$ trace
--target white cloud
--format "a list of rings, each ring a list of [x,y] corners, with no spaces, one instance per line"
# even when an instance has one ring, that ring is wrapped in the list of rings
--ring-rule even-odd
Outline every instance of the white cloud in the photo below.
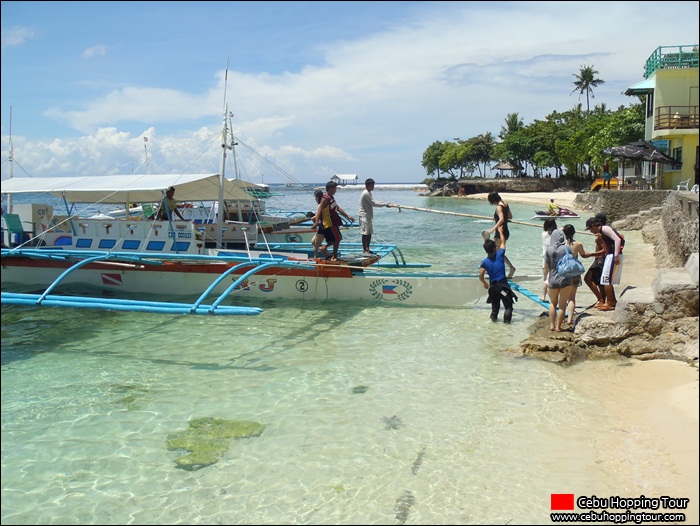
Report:
[[[573,90],[574,75],[584,65],[594,66],[605,83],[595,90],[594,104],[605,103],[609,109],[637,102],[621,94],[627,87],[641,80],[644,62],[658,46],[669,42],[651,42],[645,28],[661,17],[679,22],[673,41],[697,40],[697,16],[697,6],[690,2],[650,4],[643,9],[625,2],[528,2],[492,3],[449,3],[426,3],[419,19],[395,24],[387,30],[351,40],[321,43],[322,54],[312,65],[276,73],[229,70],[227,92],[234,129],[239,139],[299,179],[309,181],[326,180],[329,169],[387,180],[393,176],[421,180],[425,175],[420,165],[423,151],[434,141],[469,137],[488,132],[498,134],[507,114],[517,112],[526,124],[555,111],[566,111],[582,101]],[[194,156],[188,145],[216,132],[223,113],[224,71],[218,71],[212,84],[196,91],[184,83],[166,88],[130,82],[114,88],[115,77],[94,83],[85,71],[73,83],[91,87],[82,97],[65,104],[47,101],[42,117],[64,123],[85,136],[61,141],[88,144],[84,152],[76,146],[55,155],[85,156],[73,166],[89,167],[85,159],[96,159],[101,169],[109,169],[139,157],[144,129],[158,130],[148,149],[154,147],[153,169],[166,165],[166,158],[155,157],[155,146],[166,152],[169,170],[192,165]],[[218,171],[217,155],[196,160]],[[110,152],[97,155],[107,136],[115,143]],[[252,155],[252,169],[263,169],[264,162]],[[176,65],[188,68],[185,57]],[[289,45],[310,46],[306,41]],[[108,91],[101,91],[103,85],[111,85]],[[140,147],[134,153],[132,140]]]
[[[84,58],[91,58],[97,56],[105,56],[107,53],[107,47],[103,45],[98,45],[87,49],[83,51],[82,56]]]
[[[13,28],[3,29],[2,32],[1,42],[2,48],[14,46],[18,46],[24,44],[27,40],[32,39],[35,35],[35,31],[32,29],[24,27],[11,27]]]

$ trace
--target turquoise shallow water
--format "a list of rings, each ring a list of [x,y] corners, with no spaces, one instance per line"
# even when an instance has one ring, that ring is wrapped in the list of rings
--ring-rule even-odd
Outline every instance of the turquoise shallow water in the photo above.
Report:
[[[577,395],[555,365],[516,357],[505,350],[525,338],[532,321],[543,309],[523,297],[516,305],[512,324],[490,323],[485,302],[469,309],[432,309],[348,305],[336,302],[319,305],[265,305],[263,314],[253,317],[210,317],[2,307],[2,524],[429,524],[548,523],[550,493],[611,494],[615,483],[600,467],[594,445],[601,441],[600,423],[606,416],[592,402]],[[409,261],[432,262],[435,270],[475,271],[483,255],[480,232],[492,222],[419,211],[376,210],[374,239],[398,243]],[[166,449],[167,436],[187,429],[189,420],[206,417],[256,421],[266,426],[259,437],[232,440],[217,463],[195,471],[180,470],[173,461],[184,453]],[[541,273],[540,228],[514,225],[507,253],[521,274]],[[423,198],[411,191],[375,191],[379,200],[491,217],[494,207],[474,200]],[[337,200],[345,209],[354,214],[360,191],[338,191]],[[290,207],[309,208],[312,193],[288,192]],[[529,206],[512,204],[515,219],[528,220],[533,211]]]

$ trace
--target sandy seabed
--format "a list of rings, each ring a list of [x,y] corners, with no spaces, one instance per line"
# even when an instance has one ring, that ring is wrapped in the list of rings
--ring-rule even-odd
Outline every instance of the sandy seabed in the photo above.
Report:
[[[639,497],[642,493],[648,497],[669,496],[673,498],[690,498],[687,510],[656,510],[660,512],[685,512],[687,524],[699,524],[699,420],[699,387],[698,367],[674,360],[629,360],[621,364],[607,361],[588,361],[569,368],[575,385],[587,398],[594,400],[615,417],[610,423],[610,441],[600,445],[601,460],[614,478],[620,477],[620,497]],[[621,284],[615,289],[619,293],[627,286],[649,286],[657,271],[652,245],[644,243],[640,232],[625,232],[625,236],[633,242],[626,244],[624,266]],[[550,192],[510,193],[502,192],[501,197],[506,202],[534,204],[540,209],[545,209],[549,199],[554,198],[557,205],[572,209],[585,218],[595,214],[574,208],[575,192]],[[467,196],[466,198],[486,200],[488,193]]]

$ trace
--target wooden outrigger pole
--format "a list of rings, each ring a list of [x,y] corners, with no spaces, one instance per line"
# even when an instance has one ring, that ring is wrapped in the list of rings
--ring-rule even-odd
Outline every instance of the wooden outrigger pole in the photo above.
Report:
[[[429,209],[411,206],[399,205],[398,204],[393,206],[399,209],[399,210],[404,209],[420,211],[434,213],[479,219],[488,219],[493,220],[493,216],[485,216],[465,213],[445,211],[439,210]],[[543,224],[536,224],[522,221],[512,220],[507,221],[511,223],[537,227],[541,229]]]

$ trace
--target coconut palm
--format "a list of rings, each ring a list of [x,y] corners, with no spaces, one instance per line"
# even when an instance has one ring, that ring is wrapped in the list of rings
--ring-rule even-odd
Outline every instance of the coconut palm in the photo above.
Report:
[[[511,133],[516,132],[524,128],[524,123],[523,119],[519,117],[518,113],[507,114],[505,121],[505,126],[502,126],[499,134],[499,138],[504,139],[507,134]]]
[[[572,83],[575,85],[575,89],[570,93],[579,92],[579,98],[585,91],[587,99],[587,111],[590,112],[590,99],[594,98],[593,89],[604,83],[604,81],[595,77],[599,72],[593,69],[593,66],[581,66],[580,73],[573,76],[577,79]]]

